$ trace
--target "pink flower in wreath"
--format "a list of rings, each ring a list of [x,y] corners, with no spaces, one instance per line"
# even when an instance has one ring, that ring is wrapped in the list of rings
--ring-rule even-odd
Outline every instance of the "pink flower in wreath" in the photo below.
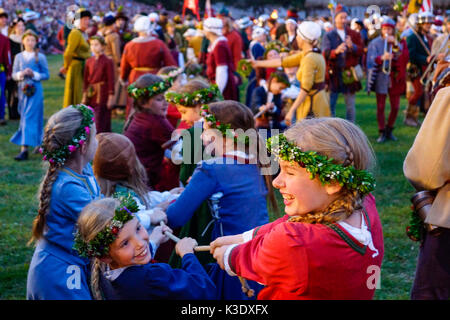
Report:
[[[47,160],[47,156],[45,154],[43,157],[44,162],[45,161]]]
[[[90,128],[87,126],[84,128],[86,133],[87,134],[89,135],[90,133]]]
[[[50,164],[51,163],[54,163],[54,159],[50,158],[52,159],[49,159]]]
[[[82,146],[83,145],[85,141],[82,139],[79,141],[79,145]]]
[[[75,151],[77,149],[76,146],[70,145],[69,144],[68,148],[71,153]]]
[[[39,148],[39,153],[42,154],[43,152],[43,148],[41,148],[43,147]]]

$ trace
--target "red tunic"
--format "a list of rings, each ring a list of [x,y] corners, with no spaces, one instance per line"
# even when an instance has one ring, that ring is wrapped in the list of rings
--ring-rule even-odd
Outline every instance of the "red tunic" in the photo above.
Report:
[[[366,224],[372,235],[373,244],[380,254],[373,257],[374,251],[363,245],[338,224],[329,225],[287,222],[287,215],[271,223],[254,230],[254,238],[250,241],[234,248],[229,257],[229,265],[236,274],[250,280],[255,280],[267,286],[258,294],[258,299],[282,299],[287,300],[300,299],[372,299],[375,291],[374,274],[380,271],[384,251],[382,229],[374,197],[368,194],[364,203]]]
[[[114,64],[112,60],[102,53],[98,58],[94,57],[87,59],[84,70],[84,76],[83,93],[88,95],[87,104],[93,107],[95,111],[95,119],[97,131],[98,133],[103,132],[111,132],[111,110],[107,109],[108,96],[114,94],[115,79],[114,76]],[[89,97],[89,92],[92,95]]]
[[[171,124],[174,128],[178,126],[177,125],[180,119],[181,119],[181,115],[176,106],[170,103],[169,103],[166,117],[167,119]]]
[[[120,79],[127,80],[130,85],[137,80],[142,75],[149,73],[156,74],[159,70],[161,68],[165,66],[175,66],[177,65],[165,43],[158,39],[154,39],[152,40],[143,42],[133,41],[135,40],[129,42],[125,45],[123,54],[121,59],[120,72]],[[127,109],[127,116],[132,105],[132,100],[128,98]]]
[[[236,69],[238,65],[238,63],[242,58],[243,45],[243,41],[241,35],[237,31],[233,29],[233,30],[225,35],[226,39],[227,38],[231,53],[234,66],[234,69]]]
[[[230,49],[226,40],[219,40],[212,51],[208,53],[206,62],[207,66],[207,71],[206,71],[208,79],[215,84],[216,67],[221,66],[228,66],[228,81],[226,86],[222,94],[225,100],[238,100],[238,90],[234,74],[235,69],[234,66]]]
[[[156,187],[157,185],[164,177],[162,173],[164,154],[164,150],[161,146],[171,139],[171,135],[173,130],[172,126],[165,117],[143,112],[137,112],[134,116],[126,131],[124,133],[134,144],[138,157],[145,168],[148,176],[150,187],[154,188],[159,191]]]

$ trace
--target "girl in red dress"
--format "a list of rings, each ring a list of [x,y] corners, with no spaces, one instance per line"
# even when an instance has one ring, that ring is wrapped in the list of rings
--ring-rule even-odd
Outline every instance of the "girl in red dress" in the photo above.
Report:
[[[211,251],[221,267],[231,274],[259,282],[267,286],[258,294],[258,299],[371,299],[379,283],[380,270],[384,251],[382,229],[374,198],[370,193],[375,188],[375,180],[367,171],[374,159],[372,149],[363,132],[349,121],[337,118],[317,118],[303,120],[282,134],[269,140],[268,144],[273,154],[279,158],[281,170],[273,185],[279,189],[284,199],[286,215],[278,220],[238,235],[219,238],[211,243]]]
[[[209,18],[204,21],[203,30],[204,28],[205,37],[210,41],[210,45],[208,48],[208,53],[206,61],[207,67],[206,73],[209,80],[213,83],[217,84],[225,100],[238,100],[238,90],[237,81],[234,73],[235,69],[230,48],[227,39],[222,34],[223,25],[222,20],[215,18]]]

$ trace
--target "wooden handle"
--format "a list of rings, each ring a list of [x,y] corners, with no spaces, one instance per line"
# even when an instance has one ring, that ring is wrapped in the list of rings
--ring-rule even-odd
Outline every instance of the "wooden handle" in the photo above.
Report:
[[[197,252],[205,252],[205,251],[209,252],[210,250],[210,246],[197,246],[192,249]],[[167,232],[164,232],[165,235],[175,242],[178,243],[181,239],[177,237],[171,233],[166,231]],[[162,220],[160,223],[161,226],[165,226],[165,224]]]
[[[204,251],[209,252],[210,250],[210,246],[196,246],[195,248],[194,246],[194,251],[199,252],[206,252]]]

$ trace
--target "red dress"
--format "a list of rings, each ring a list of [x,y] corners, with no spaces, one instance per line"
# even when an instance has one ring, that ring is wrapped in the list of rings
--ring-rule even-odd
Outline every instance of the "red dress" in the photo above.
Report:
[[[382,228],[373,195],[368,195],[364,202],[364,218],[371,234],[374,246],[378,251],[378,255],[368,247],[363,245],[338,224],[325,225],[321,224],[311,224],[287,221],[288,215],[254,230],[253,239],[232,249],[228,262],[232,270],[238,275],[250,280],[257,281],[267,286],[258,294],[258,299],[294,300],[319,299],[372,299],[375,292],[375,285],[373,279],[380,270],[384,252]]]
[[[114,94],[114,87],[115,83],[114,74],[114,64],[112,60],[102,53],[98,58],[94,57],[87,59],[84,71],[84,85],[83,92],[88,95],[87,104],[94,108],[97,133],[106,132],[111,132],[111,110],[107,109],[108,96]]]
[[[233,30],[225,35],[226,39],[227,38],[230,49],[234,66],[234,69],[236,69],[240,60],[242,59],[243,43],[242,37],[241,36],[237,31],[233,29]]]
[[[158,191],[166,191],[158,188],[158,184],[165,179],[163,172],[163,168],[164,150],[161,146],[171,139],[172,131],[174,130],[172,126],[165,117],[143,112],[137,112],[134,116],[124,134],[126,136],[132,141],[135,147],[138,157],[145,168],[148,176],[150,187]]]
[[[208,78],[212,83],[216,83],[215,81],[216,71],[216,67],[221,66],[228,66],[228,80],[225,88],[222,94],[225,100],[238,100],[238,89],[234,75],[235,70],[230,49],[227,42],[226,38],[223,37],[223,39],[218,39],[214,46],[212,51],[208,53],[206,61],[207,67],[206,73]]]
[[[152,38],[152,39],[141,43],[139,40],[132,40],[125,45],[123,54],[121,59],[120,72],[120,78],[126,80],[131,84],[137,80],[142,75],[149,73],[156,74],[159,70],[161,68],[165,66],[178,66],[173,58],[171,53],[165,43],[158,39]],[[126,115],[128,115],[132,105],[132,100],[130,97],[127,104]]]

